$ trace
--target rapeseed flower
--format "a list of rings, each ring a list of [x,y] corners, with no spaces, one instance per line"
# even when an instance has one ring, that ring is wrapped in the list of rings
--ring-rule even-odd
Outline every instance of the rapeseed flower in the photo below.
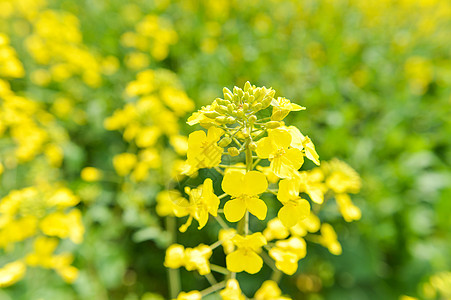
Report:
[[[183,198],[175,199],[177,202],[174,211],[175,215],[179,217],[189,215],[189,217],[186,223],[180,227],[180,232],[185,232],[190,225],[193,218],[197,220],[199,224],[198,229],[202,229],[207,223],[209,214],[216,216],[220,201],[218,197],[214,193],[212,179],[207,178],[202,185],[195,189],[185,189],[189,196],[189,201]]]
[[[244,295],[243,295],[238,282],[236,279],[229,279],[226,284],[226,288],[221,291],[220,295],[223,300],[244,300],[246,299]]]
[[[231,222],[236,222],[242,219],[247,210],[261,220],[266,219],[267,207],[263,200],[259,199],[259,194],[265,192],[268,186],[268,185],[265,175],[257,171],[251,171],[244,174],[244,173],[238,170],[231,170],[225,174],[222,183],[222,188],[224,192],[232,196],[231,200],[227,201],[224,207],[224,213],[227,220]]]
[[[187,163],[192,167],[196,169],[205,168],[211,168],[216,166],[220,164],[223,148],[219,147],[217,143],[224,132],[222,129],[214,127],[210,127],[207,134],[201,130],[190,134],[188,140]]]
[[[246,236],[237,235],[232,238],[233,242],[237,248],[235,251],[227,255],[226,258],[227,269],[233,272],[240,272],[244,271],[250,274],[254,274],[260,271],[262,267],[263,263],[262,258],[257,254],[261,251],[261,247],[267,244],[267,242],[263,235],[259,232]]]
[[[259,158],[265,159],[269,159],[272,172],[282,178],[288,178],[292,177],[294,172],[298,170],[302,165],[304,161],[302,151],[297,148],[290,147],[292,139],[291,135],[288,130],[280,128],[269,131],[268,136],[258,141],[256,151]]]
[[[292,227],[298,223],[301,220],[307,217],[310,213],[310,205],[307,200],[303,199],[299,196],[299,182],[295,179],[284,179],[279,182],[279,190],[277,195],[277,199],[284,205],[278,212],[278,217],[284,225],[288,228]]]

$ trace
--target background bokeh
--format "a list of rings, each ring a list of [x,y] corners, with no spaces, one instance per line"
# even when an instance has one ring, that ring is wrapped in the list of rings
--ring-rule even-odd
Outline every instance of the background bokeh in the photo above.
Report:
[[[322,160],[337,158],[347,162],[360,174],[363,182],[361,192],[352,199],[362,209],[362,220],[346,224],[332,207],[327,219],[334,224],[343,247],[343,255],[333,256],[324,249],[309,245],[307,258],[302,260],[297,275],[282,278],[281,288],[295,299],[397,299],[403,295],[429,299],[451,299],[451,100],[451,2],[444,0],[326,0],[322,1],[306,0],[176,0],[130,1],[108,0],[0,0],[0,196],[4,197],[12,191],[32,187],[46,195],[58,187],[67,188],[80,200],[75,209],[80,211],[85,233],[82,243],[62,237],[56,252],[70,251],[74,256],[73,266],[79,269],[79,276],[71,285],[49,267],[28,267],[24,278],[12,286],[0,289],[0,299],[168,299],[166,271],[163,265],[164,250],[174,238],[191,246],[214,237],[214,231],[190,229],[187,236],[175,236],[168,231],[174,220],[159,217],[155,209],[157,192],[178,183],[174,172],[184,155],[183,140],[192,129],[184,122],[191,112],[221,96],[223,87],[241,86],[248,80],[254,85],[273,87],[278,94],[308,108],[305,112],[291,113],[289,121],[311,137]],[[34,235],[8,240],[5,231],[12,232],[1,218],[0,226],[0,267],[32,251]],[[183,290],[204,288],[209,284],[195,274],[181,270]]]

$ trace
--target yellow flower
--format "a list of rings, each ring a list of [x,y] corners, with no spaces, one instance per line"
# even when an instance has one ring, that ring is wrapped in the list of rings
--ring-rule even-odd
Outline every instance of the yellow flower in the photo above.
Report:
[[[26,272],[26,268],[25,264],[21,261],[15,261],[5,265],[4,267],[0,268],[0,288],[2,288],[10,286],[14,284],[23,278]]]
[[[322,168],[327,175],[326,181],[326,185],[335,193],[356,193],[360,191],[361,185],[361,180],[359,175],[355,170],[345,163],[337,159],[333,159],[325,164]]]
[[[361,212],[359,208],[353,204],[348,194],[336,194],[335,196],[338,206],[339,210],[346,222],[351,222],[355,220],[359,220],[361,217]]]
[[[342,248],[340,244],[337,239],[337,236],[334,229],[333,228],[330,224],[324,223],[326,224],[322,224],[321,229],[320,244],[327,248],[328,248],[329,252],[330,252],[335,255],[340,255],[342,252]]]
[[[81,173],[81,177],[84,181],[93,182],[100,180],[102,178],[102,174],[101,171],[93,167],[86,167],[82,169]]]
[[[174,216],[175,203],[179,203],[181,202],[183,198],[178,190],[164,190],[157,194],[156,201],[157,201],[156,210],[156,211],[159,216]]]
[[[212,105],[208,105],[203,107],[198,111],[193,113],[187,120],[187,124],[193,126],[191,125],[199,124],[203,127],[205,128],[209,128],[214,125],[218,125],[220,124],[216,122],[215,118],[210,118],[205,115],[209,113],[214,113],[216,108],[217,104],[215,101]]]
[[[222,129],[214,127],[210,127],[207,134],[202,130],[193,132],[189,135],[188,142],[187,160],[188,164],[197,169],[204,168],[211,168],[216,166],[220,164],[222,155],[223,149],[217,145],[218,139],[222,136],[224,132]]]
[[[322,172],[320,168],[316,168],[310,171],[301,172],[297,172],[295,175],[299,183],[299,192],[307,193],[312,201],[319,204],[322,204],[324,200],[324,195],[327,190],[326,186],[323,182],[324,177]]]
[[[284,225],[288,228],[292,227],[298,223],[301,220],[307,217],[310,213],[310,205],[307,200],[303,199],[299,196],[299,182],[295,179],[284,179],[279,182],[279,190],[277,194],[277,198],[284,206],[278,211],[278,217]]]
[[[290,231],[292,235],[297,236],[304,236],[309,232],[313,233],[318,231],[319,230],[321,225],[320,220],[313,212],[310,212],[309,216],[308,216],[304,219],[299,221],[296,225],[290,228]]]
[[[175,199],[177,204],[174,211],[175,215],[179,217],[184,216],[188,214],[190,215],[186,223],[180,227],[180,232],[185,232],[190,225],[193,218],[197,220],[199,224],[198,229],[202,229],[207,223],[209,214],[210,214],[216,217],[217,216],[217,212],[220,202],[219,198],[214,194],[212,180],[208,177],[204,182],[204,184],[200,186],[196,189],[185,189],[190,198],[189,202],[183,198]]]
[[[219,232],[218,238],[221,242],[222,240],[222,245],[225,254],[228,254],[234,251],[235,250],[235,246],[232,240],[232,239],[236,234],[236,230],[232,228],[228,229],[221,229]]]
[[[180,267],[185,265],[185,255],[184,248],[182,245],[176,244],[172,244],[166,251],[166,253],[164,265],[165,267],[175,269],[180,268]]]
[[[185,267],[188,271],[197,270],[200,275],[205,275],[211,272],[210,267],[209,259],[212,255],[212,251],[210,247],[202,244],[194,248],[187,248],[185,251]]]
[[[283,239],[289,236],[289,234],[288,230],[283,224],[280,219],[276,218],[274,218],[268,222],[266,229],[263,232],[263,234],[267,240],[268,241],[270,241],[274,239]]]
[[[291,103],[291,101],[287,99],[282,97],[277,97],[279,98],[271,100],[271,105],[273,106],[273,110],[271,118],[271,120],[277,121],[281,121],[282,120],[292,111],[296,111],[305,110],[306,108],[294,103]]]
[[[289,132],[292,138],[291,145],[291,147],[294,147],[299,149],[300,150],[304,150],[305,156],[317,165],[320,165],[319,158],[319,156],[316,151],[313,143],[309,137],[302,134],[297,127],[293,126],[290,126],[286,128]]]
[[[176,299],[177,300],[201,300],[202,296],[200,292],[198,291],[192,291],[188,293],[182,292],[180,293]]]
[[[258,165],[256,168],[257,170],[261,172],[266,176],[269,183],[276,183],[278,182],[280,178],[275,174],[274,173],[271,169],[271,167],[265,167]]]
[[[34,251],[26,256],[26,263],[31,266],[41,266],[45,268],[51,268],[53,264],[53,257],[52,255],[58,245],[58,240],[55,238],[51,238],[40,236],[35,239],[33,243],[33,247]]]
[[[226,261],[227,269],[233,272],[240,272],[244,271],[250,274],[254,274],[260,271],[263,265],[263,261],[257,253],[261,252],[261,247],[267,244],[267,242],[263,235],[259,232],[250,235],[244,236],[236,235],[232,240],[237,248],[238,249],[231,253],[226,256]]]
[[[268,136],[258,141],[256,151],[259,158],[265,159],[269,159],[272,172],[282,178],[287,178],[292,177],[293,172],[299,169],[302,165],[304,161],[302,151],[296,148],[290,147],[292,139],[291,134],[284,128],[271,130],[268,135]]]
[[[289,238],[291,239],[276,242],[276,246],[269,251],[269,255],[276,260],[276,267],[280,270],[289,275],[291,275],[295,273],[298,267],[298,261],[306,256],[306,245],[305,241],[301,238],[295,237]]]
[[[262,285],[256,292],[254,296],[255,300],[291,300],[291,298],[280,296],[283,294],[282,293],[276,282],[271,280],[266,280]]]
[[[115,156],[114,155],[113,161],[113,165],[116,171],[119,176],[124,176],[128,175],[136,164],[137,162],[137,158],[135,154],[131,153],[123,153]]]
[[[68,237],[75,243],[81,243],[83,239],[84,229],[81,219],[81,212],[77,209],[73,209],[68,213],[66,214],[62,212],[54,212],[46,216],[40,223],[40,228],[45,235],[52,236],[56,236],[63,239]]]
[[[221,298],[224,300],[244,300],[246,299],[244,295],[242,294],[238,281],[235,279],[229,279],[226,284],[226,288],[220,292]]]
[[[263,200],[259,199],[258,195],[266,191],[268,184],[265,176],[261,173],[257,171],[251,171],[244,174],[238,170],[232,170],[226,173],[222,182],[222,188],[224,192],[232,196],[232,200],[227,201],[224,207],[224,212],[226,219],[230,222],[236,222],[243,218],[247,210],[261,220],[266,219],[267,207]]]
[[[289,275],[293,275],[297,270],[298,266],[298,260],[297,256],[293,253],[277,248],[279,247],[274,247],[269,251],[269,255],[274,259],[276,263],[276,267],[283,272]]]

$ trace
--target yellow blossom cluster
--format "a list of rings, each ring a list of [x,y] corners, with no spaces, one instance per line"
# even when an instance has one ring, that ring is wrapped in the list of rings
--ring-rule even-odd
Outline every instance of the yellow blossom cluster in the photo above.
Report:
[[[5,153],[2,153],[6,168],[14,168],[17,164],[30,161],[40,154],[44,154],[50,165],[56,167],[60,167],[63,157],[63,150],[61,145],[67,140],[66,134],[56,122],[54,116],[47,112],[38,102],[18,95],[11,90],[10,84],[6,81],[0,79],[0,138],[9,140],[11,144],[10,148],[5,149]]]
[[[23,254],[14,261],[0,267],[0,286],[4,287],[14,284],[25,276],[27,266],[53,269],[67,282],[72,283],[78,276],[78,269],[72,266],[73,256],[68,252],[54,254],[60,240],[68,239],[77,244],[82,243],[84,230],[80,211],[73,207],[79,203],[79,198],[66,187],[47,184],[38,185],[12,191],[0,200],[0,248],[7,253],[14,252]]]
[[[31,20],[32,26],[32,32],[25,40],[25,46],[38,65],[38,67],[29,75],[34,84],[45,86],[49,84],[53,81],[59,83],[68,80],[74,76],[79,76],[88,85],[92,87],[98,87],[102,81],[101,77],[103,70],[102,59],[93,55],[89,49],[82,42],[82,36],[79,21],[75,15],[65,12],[47,9],[41,11]]]
[[[282,97],[275,97],[275,91],[270,88],[252,86],[248,81],[243,88],[234,87],[233,91],[224,87],[223,98],[217,98],[212,104],[203,107],[189,118],[187,123],[191,125],[199,124],[206,129],[189,134],[185,174],[189,175],[200,169],[214,169],[222,178],[220,186],[223,192],[216,195],[212,178],[208,178],[195,189],[186,187],[184,191],[172,190],[162,191],[157,198],[157,210],[162,215],[181,217],[189,216],[186,222],[180,229],[183,233],[195,218],[201,230],[206,225],[211,214],[221,227],[217,242],[209,246],[202,245],[192,260],[183,246],[176,244],[169,247],[166,254],[165,266],[174,269],[184,266],[189,270],[198,269],[200,274],[206,275],[213,271],[225,274],[224,282],[215,284],[209,289],[200,292],[180,293],[177,299],[200,299],[207,294],[218,290],[222,299],[245,299],[235,273],[246,272],[253,275],[261,271],[265,262],[276,272],[292,275],[298,270],[299,261],[307,255],[307,240],[323,245],[336,255],[341,254],[342,250],[334,229],[330,224],[321,222],[318,214],[329,195],[334,196],[340,211],[346,221],[358,220],[361,212],[350,200],[349,193],[357,193],[360,188],[360,177],[350,166],[336,159],[320,165],[319,156],[311,139],[294,126],[286,126],[283,120],[290,112],[305,110],[305,108]],[[275,281],[266,281],[256,295],[256,299],[285,299]],[[277,217],[270,220],[262,233],[250,229],[251,216],[255,216],[255,223],[267,220],[268,207],[279,207]],[[226,258],[226,268],[210,264],[208,260],[218,245],[222,245]],[[309,171],[300,171],[306,158],[318,166]],[[229,226],[237,222],[236,228]],[[206,277],[211,283],[213,278]]]
[[[177,42],[178,36],[176,32],[172,27],[171,22],[163,17],[153,14],[148,14],[139,22],[135,26],[134,31],[125,32],[121,37],[121,44],[128,48],[133,49],[133,51],[127,54],[125,62],[130,69],[137,70],[148,67],[149,63],[149,55],[157,61],[161,61],[167,57],[169,52],[169,47]]]
[[[8,36],[4,33],[0,33],[0,78],[6,77],[7,78],[20,78],[24,76],[25,72],[22,64],[20,60],[18,59],[17,54],[14,48],[10,46],[10,41]]]
[[[113,160],[113,165],[119,176],[126,176],[130,174],[132,179],[137,182],[147,180],[150,170],[159,168],[165,159],[161,156],[164,144],[163,137],[166,137],[177,155],[185,155],[188,149],[188,140],[179,133],[180,129],[178,122],[179,117],[192,109],[194,105],[180,86],[179,82],[173,73],[163,69],[153,70],[149,69],[138,73],[135,79],[126,86],[125,95],[131,101],[122,108],[118,109],[104,121],[104,125],[107,130],[119,130],[123,132],[123,139],[129,143],[136,145],[138,153],[127,152],[116,155]],[[173,167],[179,167],[181,162]],[[170,160],[177,162],[175,158]]]

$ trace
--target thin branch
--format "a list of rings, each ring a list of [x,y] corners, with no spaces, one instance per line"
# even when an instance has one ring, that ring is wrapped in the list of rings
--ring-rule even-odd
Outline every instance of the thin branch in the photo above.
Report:
[[[225,281],[221,281],[223,282],[220,282],[211,286],[212,287],[207,288],[200,292],[202,297],[206,296],[207,295],[217,291],[225,287],[226,284]]]

